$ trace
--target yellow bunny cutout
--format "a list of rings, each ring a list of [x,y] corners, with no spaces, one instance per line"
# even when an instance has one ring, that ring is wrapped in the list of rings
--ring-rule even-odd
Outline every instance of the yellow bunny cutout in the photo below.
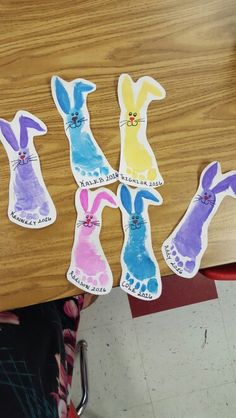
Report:
[[[161,175],[159,171],[155,156],[146,136],[147,120],[147,110],[148,106],[152,100],[160,100],[165,98],[166,94],[164,89],[157,81],[150,77],[146,76],[139,78],[135,83],[128,74],[123,74],[119,77],[118,88],[118,98],[121,111],[120,118],[121,146],[121,152],[119,172],[119,180],[123,183],[145,187],[156,187],[160,186],[164,183]]]

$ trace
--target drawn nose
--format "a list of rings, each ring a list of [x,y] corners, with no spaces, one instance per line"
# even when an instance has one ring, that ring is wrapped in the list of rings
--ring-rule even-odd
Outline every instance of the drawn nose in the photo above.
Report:
[[[130,118],[131,123],[132,122],[133,122],[135,118],[132,116]]]
[[[138,220],[133,220],[133,223],[136,224],[138,223]]]
[[[77,118],[77,116],[73,116],[72,118],[73,122],[76,122]]]
[[[21,155],[20,158],[22,161],[25,157],[25,155]]]
[[[208,196],[204,196],[204,199],[207,200],[208,200]]]

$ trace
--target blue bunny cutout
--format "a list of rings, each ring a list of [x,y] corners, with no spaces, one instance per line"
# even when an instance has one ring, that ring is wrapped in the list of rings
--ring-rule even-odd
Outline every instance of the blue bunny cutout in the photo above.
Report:
[[[57,76],[53,76],[51,81],[52,95],[57,108],[64,121],[65,131],[69,141],[70,147],[70,156],[72,172],[77,183],[81,187],[86,188],[97,187],[117,181],[118,174],[112,169],[99,146],[97,144],[90,128],[89,114],[86,102],[87,94],[96,90],[95,84],[83,79],[77,79],[70,82],[66,82]]]
[[[147,209],[149,204],[162,205],[162,198],[156,190],[150,191],[143,189],[134,189],[125,185],[119,185],[118,190],[118,196],[119,204],[122,214],[122,219],[124,234],[124,242],[121,254],[121,260],[122,272],[120,284],[121,288],[128,293],[137,298],[148,301],[156,299],[161,295],[162,286],[159,268],[157,261],[153,252],[152,245],[150,223]]]

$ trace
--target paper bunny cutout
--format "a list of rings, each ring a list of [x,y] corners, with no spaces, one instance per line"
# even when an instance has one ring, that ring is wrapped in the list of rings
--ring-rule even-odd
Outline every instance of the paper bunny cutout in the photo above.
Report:
[[[191,278],[195,276],[199,269],[202,257],[207,247],[208,239],[208,227],[222,200],[226,196],[236,197],[236,171],[229,172],[222,175],[219,162],[212,162],[203,171],[200,178],[200,183],[198,189],[191,202],[183,218],[168,238],[163,244],[162,251],[164,258],[168,266],[178,275],[187,278]]]
[[[33,141],[33,134],[39,135],[43,135],[47,132],[47,128],[43,122],[35,116],[28,112],[24,111],[18,111],[11,123],[0,118],[0,125],[1,141],[7,153],[9,159],[10,173],[9,198],[8,216],[11,221],[21,226],[28,228],[36,229],[45,227],[56,221],[56,210],[52,200],[46,188],[41,171],[39,157],[35,149]]]
[[[122,272],[120,284],[121,288],[126,292],[137,298],[148,301],[156,299],[161,295],[162,287],[161,278],[158,264],[152,249],[151,232],[150,223],[148,213],[148,204],[162,205],[162,198],[158,192],[154,190],[150,191],[146,189],[133,189],[125,185],[119,185],[118,192],[119,206],[122,212],[122,219],[124,234],[124,241],[121,256],[121,260]]]
[[[112,287],[113,281],[112,273],[102,248],[99,237],[101,228],[101,217],[102,211],[105,205],[115,208],[118,207],[115,195],[108,189],[102,188],[92,192],[86,189],[78,189],[76,193],[75,201],[77,212],[77,217],[74,242],[72,250],[71,261],[70,267],[67,273],[68,280],[76,286],[87,292],[97,295],[103,295],[109,293]]]
[[[96,84],[81,78],[76,79],[70,82],[67,82],[57,76],[53,76],[51,82],[52,95],[57,108],[63,119],[65,131],[69,141],[70,149],[70,159],[72,172],[79,187],[86,188],[94,188],[115,182],[119,175],[111,168],[101,149],[97,144],[90,128],[90,117],[86,102],[88,94],[96,90]]]
[[[134,186],[149,187],[157,187],[163,184],[162,176],[160,175],[156,159],[146,136],[147,120],[147,110],[148,106],[152,100],[160,100],[166,97],[166,93],[162,86],[152,78],[145,76],[140,78],[135,83],[128,74],[122,74],[119,79],[118,86],[118,98],[121,111],[120,116],[121,151],[119,173],[119,180],[123,183],[129,184]]]

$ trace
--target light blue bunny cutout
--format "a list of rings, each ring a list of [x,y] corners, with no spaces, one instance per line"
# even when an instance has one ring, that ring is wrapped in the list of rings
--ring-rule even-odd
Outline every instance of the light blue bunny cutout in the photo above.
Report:
[[[81,78],[76,79],[70,82],[67,82],[57,76],[53,76],[51,82],[52,95],[57,108],[64,121],[64,128],[70,144],[70,157],[72,173],[79,187],[86,188],[94,188],[115,182],[118,178],[118,174],[109,164],[101,149],[98,145],[94,137],[90,128],[90,117],[86,102],[88,93],[92,92],[96,90],[96,84]]]
[[[124,234],[124,241],[121,256],[122,275],[121,276],[120,287],[126,292],[135,297],[146,301],[150,301],[156,299],[161,295],[162,287],[161,278],[158,264],[154,254],[152,246],[150,222],[148,214],[148,204],[162,205],[162,198],[158,192],[154,190],[150,191],[146,189],[134,189],[125,185],[119,185],[118,190],[118,196],[119,204],[122,214],[122,219]]]

